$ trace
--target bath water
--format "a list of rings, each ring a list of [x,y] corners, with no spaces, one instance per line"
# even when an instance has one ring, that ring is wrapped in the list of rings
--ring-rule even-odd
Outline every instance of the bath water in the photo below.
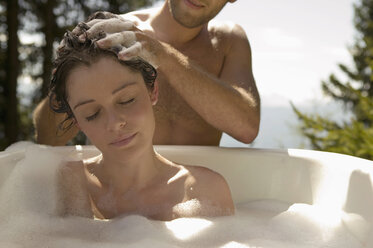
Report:
[[[300,203],[292,204],[271,200],[252,201],[236,206],[236,212],[235,216],[208,218],[183,218],[170,221],[155,221],[136,215],[119,217],[115,219],[106,221],[75,217],[57,217],[58,202],[57,187],[55,177],[62,160],[76,158],[76,154],[62,154],[51,148],[25,143],[20,143],[0,153],[0,248],[27,247],[70,247],[95,247],[105,248],[128,247],[261,247],[295,248],[332,247],[365,247],[346,227],[343,223],[344,216],[348,214],[341,212],[329,212],[319,207]]]

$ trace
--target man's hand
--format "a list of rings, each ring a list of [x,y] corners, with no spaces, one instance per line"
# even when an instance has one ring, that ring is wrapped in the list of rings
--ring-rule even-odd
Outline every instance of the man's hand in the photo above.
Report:
[[[118,53],[118,58],[121,60],[130,60],[136,57],[140,57],[149,63],[156,68],[159,66],[159,52],[162,48],[162,43],[150,37],[140,30],[135,31],[124,31],[107,35],[106,37],[97,41],[97,44],[102,48],[107,48],[119,46],[123,49]]]
[[[151,64],[156,68],[159,66],[159,59],[157,55],[158,51],[162,48],[162,43],[152,38],[136,27],[135,23],[124,19],[118,16],[109,13],[104,15],[110,15],[111,19],[95,19],[83,24],[78,25],[72,32],[78,35],[81,41],[83,41],[87,38],[91,39],[98,38],[97,42],[98,46],[104,49],[112,47],[119,47],[120,50],[117,57],[121,60],[130,60],[136,57],[140,57]],[[82,33],[82,25],[89,29]],[[105,38],[99,38],[103,36]]]
[[[76,35],[80,35],[85,32],[88,38],[94,38],[98,33],[103,32],[110,33],[114,33],[126,30],[131,30],[135,26],[134,22],[126,20],[119,16],[108,12],[99,11],[95,13],[88,18],[86,22],[82,22],[77,25],[71,32]],[[82,38],[84,42],[84,35]]]

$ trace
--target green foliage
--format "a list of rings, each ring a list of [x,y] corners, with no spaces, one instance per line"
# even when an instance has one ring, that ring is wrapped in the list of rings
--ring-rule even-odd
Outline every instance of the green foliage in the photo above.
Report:
[[[313,148],[319,150],[347,154],[373,160],[373,126],[360,121],[354,116],[350,121],[339,124],[324,117],[317,115],[308,115],[300,112],[296,107],[292,105],[293,109],[302,123],[300,128],[301,132],[310,142]],[[356,106],[362,116],[365,116],[368,121],[373,122],[373,101],[371,98],[362,96],[362,94],[357,92],[358,100]]]
[[[354,91],[349,90],[348,86],[353,85],[356,90],[366,96],[373,97],[373,87],[372,83],[373,77],[372,71],[373,65],[373,0],[360,0],[360,4],[354,5],[355,14],[354,21],[354,25],[358,33],[355,39],[354,45],[349,49],[354,63],[354,68],[348,68],[346,65],[340,64],[339,67],[344,74],[350,79],[348,82],[341,82],[335,75],[331,75],[328,81],[322,82],[322,88],[325,93],[336,100],[340,100],[353,110],[358,103],[359,98]]]
[[[292,105],[294,111],[301,121],[300,128],[302,134],[307,137],[314,149],[351,155],[373,160],[373,66],[373,0],[360,0],[359,4],[354,5],[355,15],[354,21],[355,27],[358,32],[354,45],[349,49],[354,62],[354,69],[342,64],[339,65],[340,70],[350,79],[346,82],[342,82],[333,74],[331,74],[328,81],[322,81],[322,88],[324,93],[333,99],[342,102],[348,110],[352,112],[353,116],[350,121],[340,124],[325,117],[322,117],[316,114],[312,115],[301,113],[296,107]]]

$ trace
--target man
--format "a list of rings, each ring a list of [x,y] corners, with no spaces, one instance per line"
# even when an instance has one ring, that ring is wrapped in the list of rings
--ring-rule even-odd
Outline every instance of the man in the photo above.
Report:
[[[97,44],[101,47],[121,46],[122,49],[118,56],[122,61],[139,55],[157,67],[158,73],[159,101],[154,108],[156,121],[154,144],[185,145],[218,145],[223,131],[243,143],[251,143],[257,135],[259,129],[260,115],[260,100],[252,73],[250,45],[243,29],[238,24],[218,23],[212,20],[221,10],[227,2],[235,3],[235,0],[165,0],[164,5],[158,9],[142,10],[129,13],[117,18],[89,22],[90,29],[86,35],[93,37],[100,33],[104,32],[108,35]],[[34,114],[37,142],[52,145],[65,145],[77,132],[77,127],[73,126],[70,130],[62,135],[56,135],[58,124],[65,118],[54,114],[50,110],[46,99],[37,108]]]

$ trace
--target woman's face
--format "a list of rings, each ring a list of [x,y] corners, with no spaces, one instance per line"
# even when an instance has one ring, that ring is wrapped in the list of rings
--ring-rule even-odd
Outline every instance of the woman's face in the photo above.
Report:
[[[157,90],[148,90],[140,73],[133,71],[129,68],[120,64],[115,58],[103,57],[89,66],[81,65],[71,71],[66,82],[68,101],[76,120],[77,124],[90,140],[103,154],[119,156],[128,155],[127,151],[134,153],[152,145],[152,140],[155,126],[155,122],[152,107],[157,102]]]

